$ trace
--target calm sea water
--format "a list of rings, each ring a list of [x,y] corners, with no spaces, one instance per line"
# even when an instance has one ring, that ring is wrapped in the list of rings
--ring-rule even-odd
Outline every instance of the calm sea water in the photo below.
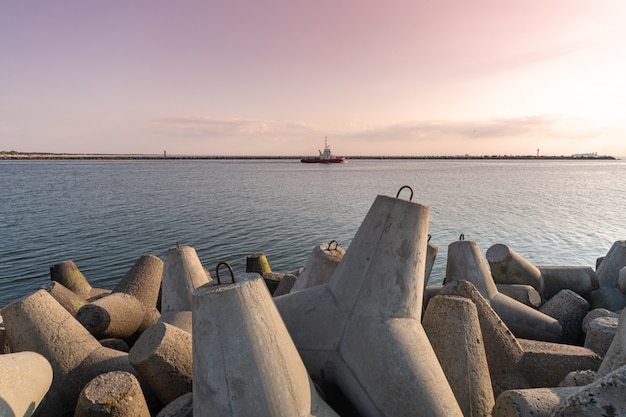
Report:
[[[142,160],[134,161],[0,161],[0,307],[39,288],[49,280],[49,266],[71,258],[94,287],[113,288],[141,255],[150,253],[159,256],[177,243],[194,246],[204,266],[213,273],[217,262],[229,261],[236,273],[244,272],[247,254],[265,253],[274,271],[294,272],[304,264],[315,245],[335,240],[346,249],[377,195],[394,196],[404,184],[414,189],[413,201],[431,207],[429,230],[432,242],[440,248],[429,283],[442,283],[445,272],[447,246],[461,236],[478,244],[483,254],[493,244],[504,243],[536,265],[595,265],[596,258],[605,254],[614,241],[626,238],[626,187],[626,161],[392,160],[353,160],[341,165],[302,164],[295,160]]]

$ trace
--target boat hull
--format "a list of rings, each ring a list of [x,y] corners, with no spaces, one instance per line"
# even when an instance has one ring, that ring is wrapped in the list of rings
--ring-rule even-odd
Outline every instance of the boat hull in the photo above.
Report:
[[[305,158],[301,159],[302,164],[303,163],[343,163],[347,162],[345,157],[340,157],[329,159],[325,159],[314,157],[310,157],[312,158]]]

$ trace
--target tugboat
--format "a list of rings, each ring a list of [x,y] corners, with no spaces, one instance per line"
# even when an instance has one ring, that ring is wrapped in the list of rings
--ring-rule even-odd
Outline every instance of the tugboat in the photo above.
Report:
[[[347,161],[345,157],[341,156],[342,157],[337,157],[333,155],[327,143],[327,136],[325,139],[325,147],[323,152],[318,150],[320,156],[314,157],[306,157],[301,159],[301,163],[344,163]]]

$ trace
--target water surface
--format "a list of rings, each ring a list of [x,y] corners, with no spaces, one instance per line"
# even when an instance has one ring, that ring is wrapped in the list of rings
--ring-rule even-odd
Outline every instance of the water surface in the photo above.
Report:
[[[335,239],[346,249],[377,194],[394,196],[404,184],[414,189],[413,201],[431,207],[429,231],[439,250],[430,283],[441,283],[445,274],[447,246],[463,234],[466,240],[476,241],[484,254],[492,244],[504,243],[536,265],[595,265],[596,258],[604,255],[614,241],[626,238],[624,179],[626,175],[626,161],[502,160],[353,160],[341,165],[302,164],[295,160],[177,160],[87,161],[65,160],[57,161],[0,161],[0,180],[3,185],[0,200],[0,307],[34,290],[49,280],[49,266],[71,258],[95,287],[112,288],[141,255],[149,253],[159,256],[177,243],[194,246],[204,266],[212,272],[219,261],[230,262],[236,274],[244,271],[247,254],[265,253],[274,271],[293,272],[304,265],[314,246]]]

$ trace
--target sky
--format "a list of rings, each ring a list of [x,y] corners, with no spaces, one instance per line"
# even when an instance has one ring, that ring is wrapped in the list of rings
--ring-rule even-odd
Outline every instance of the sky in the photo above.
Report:
[[[565,155],[596,152],[600,155],[626,156],[626,2],[622,0],[316,0],[183,0],[25,1],[0,2],[0,151],[129,154],[284,156],[316,155],[326,139],[335,155]]]

